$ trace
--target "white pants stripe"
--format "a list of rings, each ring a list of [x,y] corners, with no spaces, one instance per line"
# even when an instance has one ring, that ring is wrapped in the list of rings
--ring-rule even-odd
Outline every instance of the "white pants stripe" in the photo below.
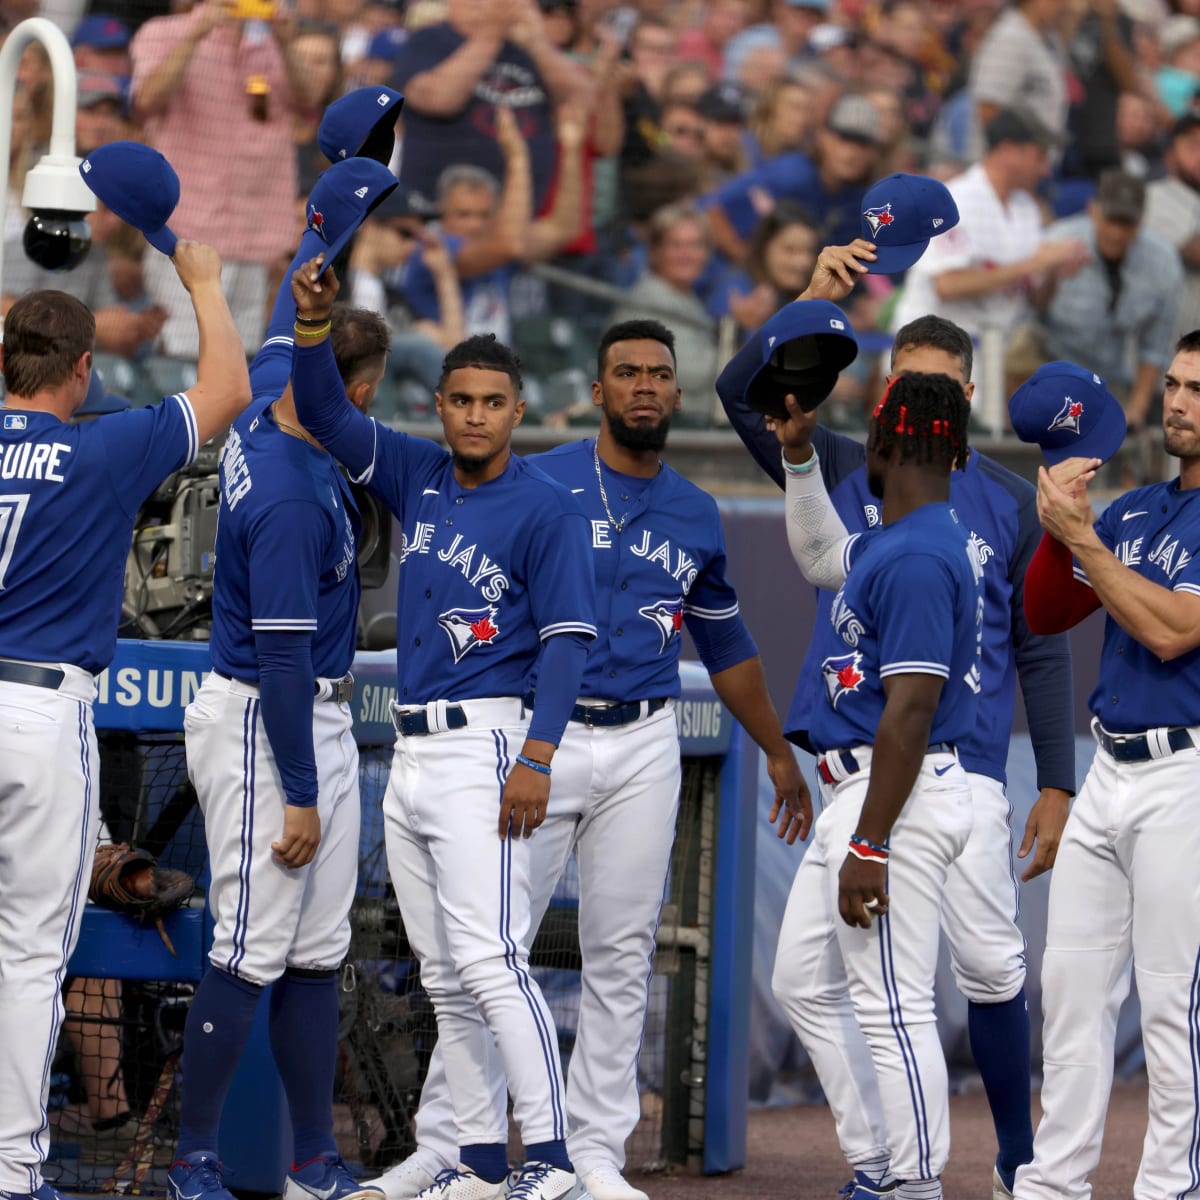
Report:
[[[72,666],[60,691],[0,682],[0,880],[4,881],[0,914],[0,1191],[31,1192],[41,1185],[41,1166],[46,1154],[47,1102],[51,1062],[64,1014],[60,991],[66,966],[78,938],[99,825],[95,786],[97,754],[91,707],[94,684],[90,675]]]

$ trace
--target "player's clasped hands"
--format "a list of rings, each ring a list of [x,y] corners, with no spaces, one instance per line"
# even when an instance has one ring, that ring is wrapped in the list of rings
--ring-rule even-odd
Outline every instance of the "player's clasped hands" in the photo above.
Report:
[[[280,840],[271,844],[276,860],[289,869],[297,869],[310,863],[314,857],[321,838],[321,825],[317,806],[302,806],[287,804],[285,808],[285,819],[283,835]]]
[[[1101,463],[1100,459],[1073,457],[1059,462],[1050,468],[1040,467],[1038,473],[1037,507],[1039,520],[1045,530],[1065,545],[1070,545],[1093,527],[1094,515],[1087,493],[1087,485],[1094,477]]]

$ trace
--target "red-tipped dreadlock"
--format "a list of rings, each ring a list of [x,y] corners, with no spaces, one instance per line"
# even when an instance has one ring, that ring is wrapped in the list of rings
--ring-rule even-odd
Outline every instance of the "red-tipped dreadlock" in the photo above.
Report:
[[[888,458],[896,450],[898,462],[943,463],[960,470],[966,466],[968,452],[967,430],[969,407],[962,385],[945,374],[907,373],[894,377],[874,411],[875,422],[871,435],[871,448]]]

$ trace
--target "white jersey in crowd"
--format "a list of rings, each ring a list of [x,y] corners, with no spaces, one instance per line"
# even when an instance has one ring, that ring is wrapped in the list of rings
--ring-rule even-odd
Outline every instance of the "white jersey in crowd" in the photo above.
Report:
[[[1200,233],[1200,192],[1176,177],[1166,177],[1147,186],[1143,227],[1163,237],[1178,250]],[[1185,268],[1183,285],[1173,337],[1177,337],[1200,326],[1200,272]]]
[[[893,322],[894,331],[921,315],[934,314],[955,322],[977,339],[985,328],[997,327],[1006,334],[1014,328],[1026,307],[1026,288],[1021,284],[990,294],[959,300],[940,300],[933,284],[936,276],[955,270],[1008,265],[1031,257],[1042,240],[1042,217],[1033,196],[1018,190],[1005,202],[999,197],[982,166],[978,164],[946,183],[961,213],[958,225],[933,239],[921,259],[908,272]]]

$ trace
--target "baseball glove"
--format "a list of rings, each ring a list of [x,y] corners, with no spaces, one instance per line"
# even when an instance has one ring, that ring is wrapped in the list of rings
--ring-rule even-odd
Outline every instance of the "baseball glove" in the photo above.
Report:
[[[193,878],[181,870],[159,867],[155,858],[147,852],[134,849],[124,843],[110,843],[97,846],[88,898],[97,905],[129,915],[142,922],[153,921],[171,954],[176,953],[162,923],[162,917],[187,902],[195,887]]]

